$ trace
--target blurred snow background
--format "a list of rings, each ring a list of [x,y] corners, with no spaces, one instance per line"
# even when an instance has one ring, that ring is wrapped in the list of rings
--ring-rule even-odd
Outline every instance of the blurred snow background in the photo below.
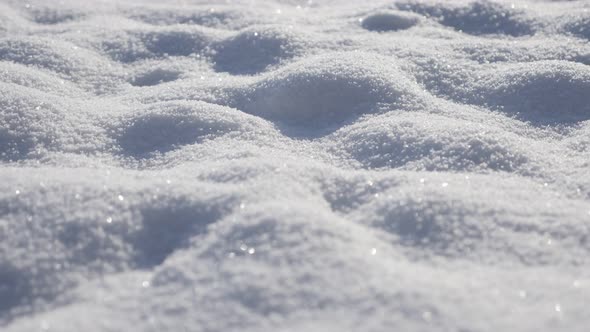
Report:
[[[590,7],[589,1],[379,1],[251,1],[146,1],[42,1],[0,0],[0,330],[10,331],[587,331],[590,320]]]

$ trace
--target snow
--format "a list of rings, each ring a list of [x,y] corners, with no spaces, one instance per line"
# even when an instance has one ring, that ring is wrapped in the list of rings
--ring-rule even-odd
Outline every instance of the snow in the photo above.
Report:
[[[151,0],[41,1],[0,0],[0,331],[586,331],[590,323],[590,258],[590,3],[583,1],[404,0],[400,1],[288,0],[248,1]]]

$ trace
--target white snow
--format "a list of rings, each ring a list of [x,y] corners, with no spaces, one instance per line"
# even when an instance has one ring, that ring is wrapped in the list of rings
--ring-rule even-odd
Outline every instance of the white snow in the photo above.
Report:
[[[78,0],[44,1],[0,0],[0,331],[9,331],[581,331],[590,327],[590,5],[589,1],[386,0],[234,0],[228,1],[180,0]]]

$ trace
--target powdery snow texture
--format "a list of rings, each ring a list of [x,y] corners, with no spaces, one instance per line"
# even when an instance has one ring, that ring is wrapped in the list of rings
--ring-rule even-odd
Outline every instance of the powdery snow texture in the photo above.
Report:
[[[590,321],[590,4],[586,1],[298,1],[38,1],[1,0],[0,11],[0,330],[9,331],[587,331]]]

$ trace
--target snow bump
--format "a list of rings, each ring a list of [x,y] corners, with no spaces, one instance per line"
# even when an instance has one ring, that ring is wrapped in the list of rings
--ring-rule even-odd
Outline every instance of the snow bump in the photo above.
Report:
[[[285,67],[278,71],[269,75],[249,88],[236,92],[244,95],[237,98],[235,106],[245,112],[288,125],[305,126],[318,128],[327,127],[353,118],[362,114],[378,112],[379,104],[402,104],[406,101],[417,99],[420,94],[416,84],[399,69],[395,61],[374,55],[360,52],[356,53],[336,53],[310,58]]]
[[[393,31],[409,29],[420,22],[420,16],[412,13],[396,11],[385,11],[372,14],[362,19],[361,25],[364,28],[371,31]]]

